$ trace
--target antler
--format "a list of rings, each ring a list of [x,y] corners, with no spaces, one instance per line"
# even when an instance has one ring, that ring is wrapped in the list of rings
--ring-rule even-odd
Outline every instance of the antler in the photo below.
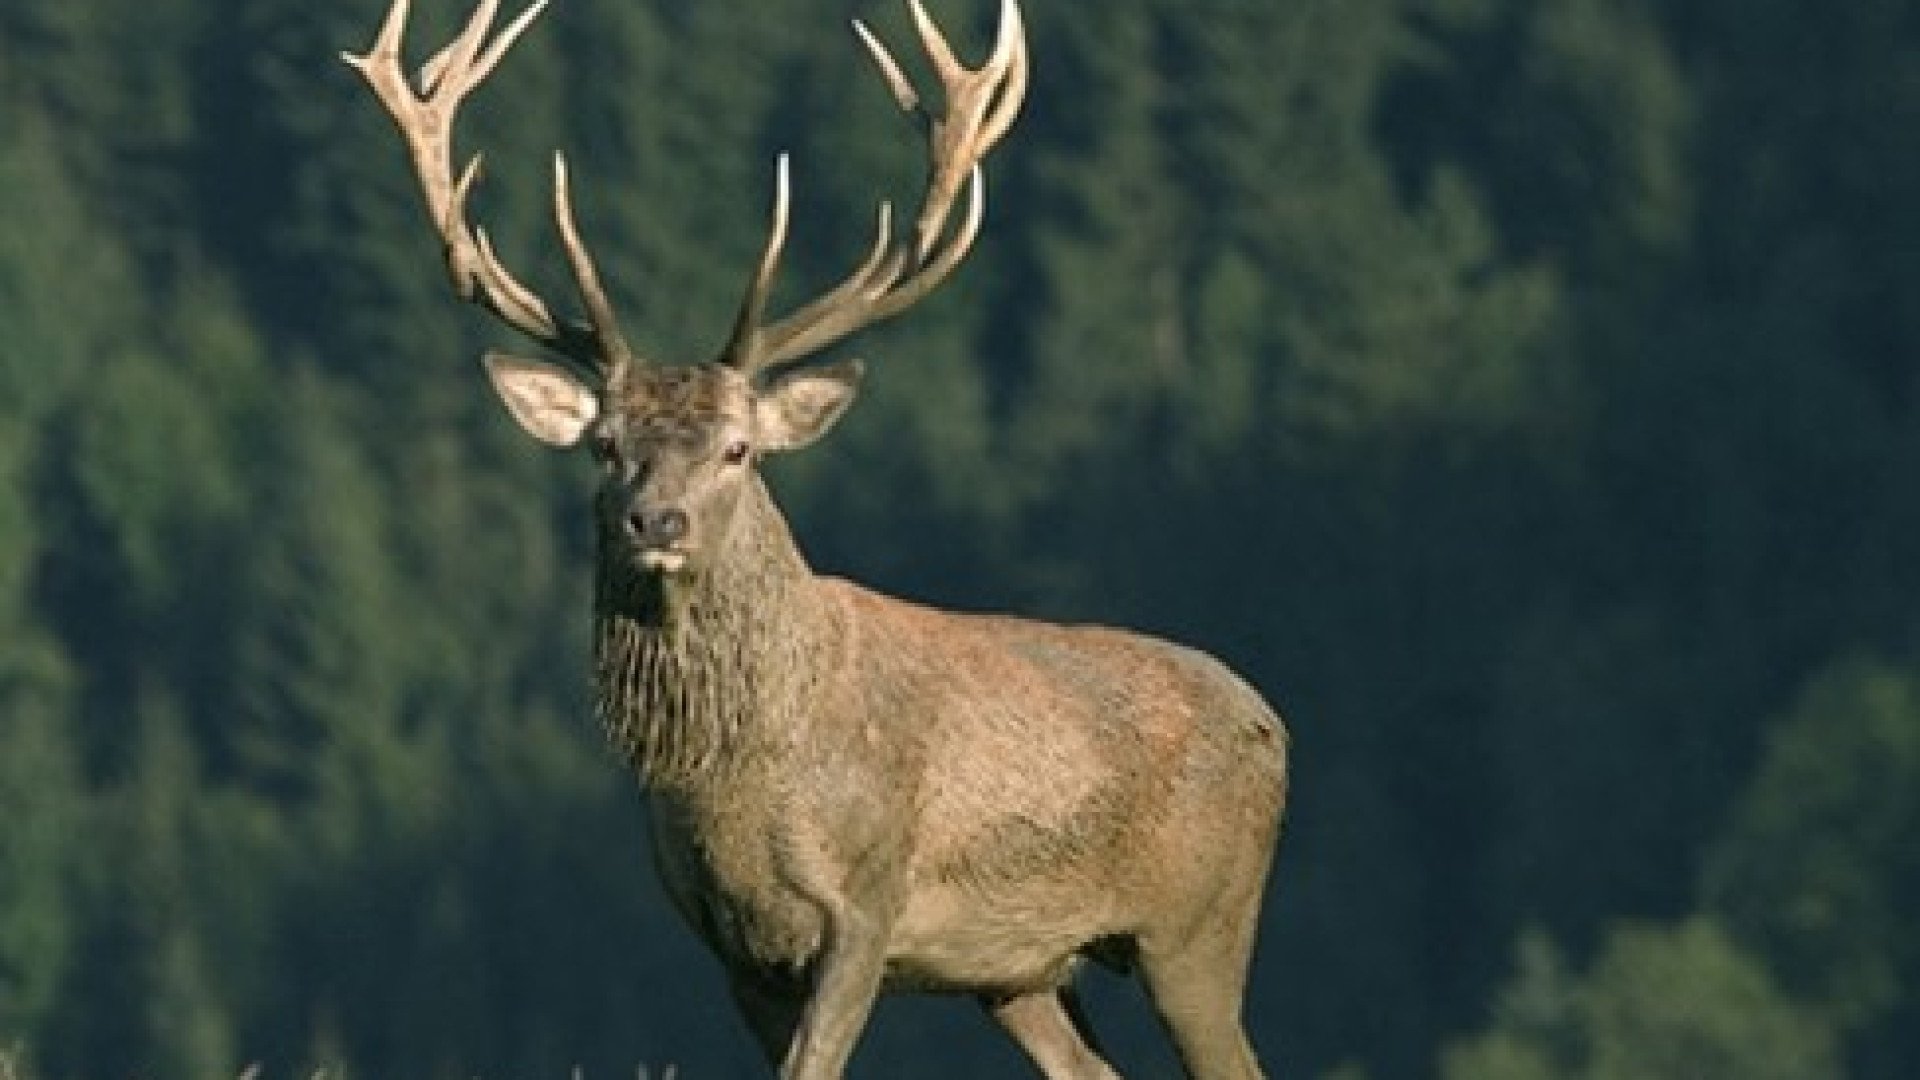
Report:
[[[996,43],[990,58],[978,69],[965,69],[919,0],[908,0],[918,35],[944,91],[945,114],[931,114],[892,56],[867,27],[856,19],[853,25],[903,111],[919,121],[929,140],[929,176],[911,242],[895,246],[890,203],[881,204],[874,244],[865,261],[839,285],[769,326],[760,323],[785,242],[790,200],[787,158],[778,159],[773,219],[760,262],[747,291],[722,361],[750,374],[809,355],[862,328],[905,310],[937,287],[970,251],[984,213],[984,179],[979,163],[1008,130],[1021,105],[1027,85],[1027,56],[1021,15],[1015,0],[1003,0]],[[970,181],[967,214],[955,233],[947,235],[948,220],[963,181]]]
[[[400,55],[411,0],[395,0],[367,55],[342,54],[342,59],[360,73],[393,120],[407,144],[429,214],[444,243],[449,274],[456,292],[547,347],[605,373],[631,362],[632,354],[625,344],[591,256],[579,236],[572,209],[564,157],[556,153],[554,171],[554,211],[561,239],[589,319],[586,324],[556,319],[542,299],[519,282],[499,261],[485,232],[468,226],[465,204],[481,169],[481,156],[474,155],[456,180],[453,175],[451,133],[455,111],[468,94],[486,79],[518,37],[546,7],[547,0],[536,0],[488,44],[499,0],[480,0],[462,33],[421,67],[418,94],[405,76]]]

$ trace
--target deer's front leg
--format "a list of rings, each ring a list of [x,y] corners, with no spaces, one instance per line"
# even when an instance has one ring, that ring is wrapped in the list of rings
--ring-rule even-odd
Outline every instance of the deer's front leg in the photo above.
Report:
[[[836,1080],[841,1077],[870,1014],[885,971],[886,931],[876,920],[841,905],[828,913],[826,945],[817,964],[813,989],[780,1073],[784,1080]]]

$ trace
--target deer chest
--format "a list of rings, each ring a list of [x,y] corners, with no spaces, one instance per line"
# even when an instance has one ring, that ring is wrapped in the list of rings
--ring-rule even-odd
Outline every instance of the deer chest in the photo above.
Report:
[[[787,830],[772,814],[753,813],[739,806],[723,808],[693,806],[660,795],[650,799],[655,858],[665,889],[684,918],[727,965],[799,972],[820,952],[825,922],[820,908],[799,886],[792,868],[794,846]]]

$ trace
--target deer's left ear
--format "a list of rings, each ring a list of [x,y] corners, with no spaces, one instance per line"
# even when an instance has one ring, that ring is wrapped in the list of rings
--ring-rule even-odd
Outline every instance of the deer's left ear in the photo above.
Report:
[[[755,439],[762,451],[780,451],[796,449],[810,444],[826,432],[854,400],[865,366],[857,359],[831,364],[798,368],[781,374],[754,398]]]
[[[484,363],[496,391],[509,412],[523,430],[540,441],[552,446],[564,448],[573,446],[598,415],[600,407],[598,395],[579,378],[557,365],[489,351],[484,358]]]

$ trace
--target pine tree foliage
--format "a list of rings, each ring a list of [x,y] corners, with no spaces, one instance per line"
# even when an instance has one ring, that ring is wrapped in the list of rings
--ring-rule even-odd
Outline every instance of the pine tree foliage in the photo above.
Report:
[[[1521,938],[1518,969],[1497,1000],[1493,1032],[1447,1048],[1441,1073],[1448,1080],[1623,1080],[1643,1077],[1819,1079],[1843,1076],[1830,1031],[1814,1016],[1782,995],[1755,959],[1737,948],[1713,920],[1696,919],[1671,927],[1626,923],[1611,933],[1601,954],[1585,974],[1571,974],[1552,945],[1534,934]]]
[[[1753,949],[1771,958],[1781,983],[1812,1001],[1837,1025],[1869,1031],[1880,1055],[1916,1045],[1907,1017],[1920,971],[1920,947],[1904,916],[1920,898],[1920,854],[1911,842],[1920,829],[1920,806],[1912,779],[1920,769],[1920,684],[1910,670],[1878,660],[1850,659],[1816,675],[1792,709],[1771,724],[1762,760],[1705,867],[1706,900]]]

